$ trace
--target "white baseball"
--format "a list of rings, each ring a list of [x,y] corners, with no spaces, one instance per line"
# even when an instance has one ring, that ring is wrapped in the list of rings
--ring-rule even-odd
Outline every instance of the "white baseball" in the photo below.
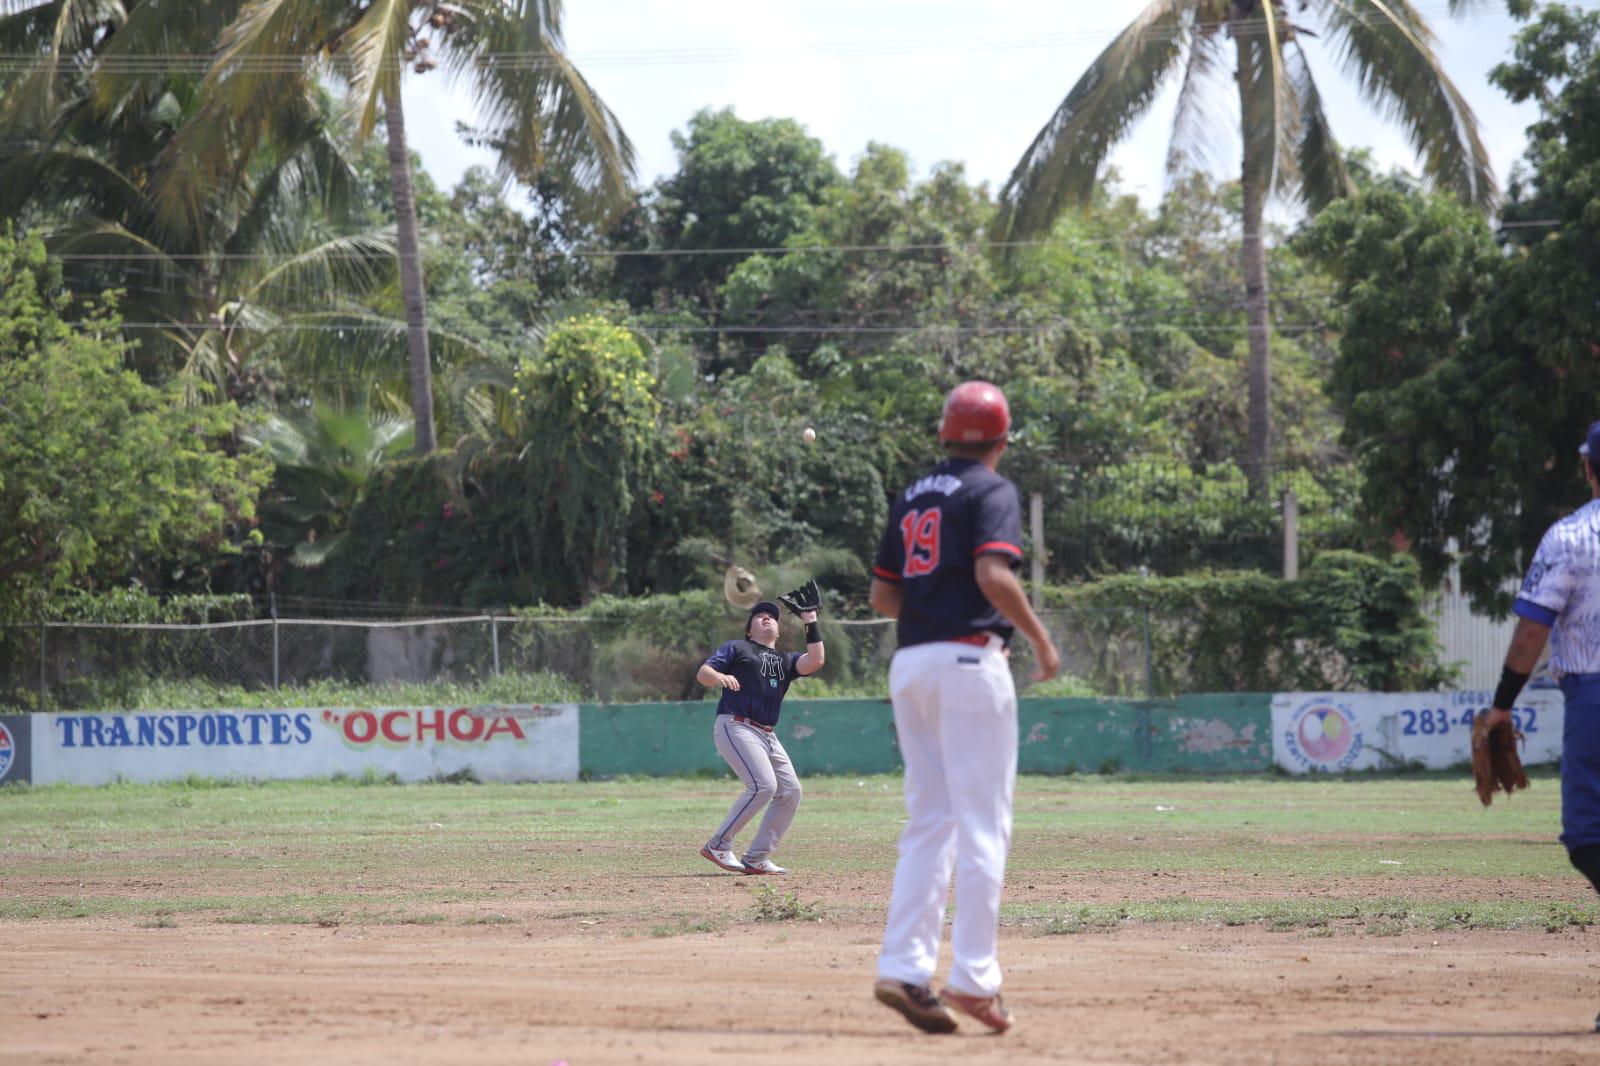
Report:
[[[803,430],[802,437],[807,444],[813,443],[816,439],[817,435],[815,429],[808,427]]]

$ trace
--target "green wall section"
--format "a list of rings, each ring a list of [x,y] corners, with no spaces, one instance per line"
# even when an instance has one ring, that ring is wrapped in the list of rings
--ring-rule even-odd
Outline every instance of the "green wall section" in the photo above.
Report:
[[[1022,699],[1019,703],[1019,772],[1048,774],[1117,771],[1223,773],[1261,771],[1271,767],[1270,694],[1191,695],[1173,700]],[[708,702],[581,706],[578,767],[584,776],[611,777],[625,774],[659,776],[725,771],[725,765],[711,742],[715,703]],[[787,700],[780,719],[779,736],[801,775],[894,772],[901,767],[888,700]]]

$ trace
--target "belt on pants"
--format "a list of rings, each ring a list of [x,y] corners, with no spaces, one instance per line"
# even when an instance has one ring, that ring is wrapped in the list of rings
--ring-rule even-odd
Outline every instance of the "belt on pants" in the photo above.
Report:
[[[980,646],[987,646],[994,635],[988,632],[978,632],[961,636],[942,638],[946,641]]]
[[[731,715],[733,721],[749,725],[768,733],[774,733],[774,727],[765,725],[745,717],[736,715]]]

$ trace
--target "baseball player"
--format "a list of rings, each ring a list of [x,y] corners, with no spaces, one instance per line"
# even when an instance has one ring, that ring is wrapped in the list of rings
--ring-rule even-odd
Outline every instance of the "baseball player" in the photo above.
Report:
[[[743,874],[774,875],[788,872],[770,859],[792,821],[802,795],[801,784],[775,730],[785,695],[794,678],[814,674],[824,666],[825,652],[819,624],[820,594],[814,581],[781,598],[804,622],[807,650],[803,653],[781,653],[775,650],[780,628],[778,604],[764,600],[753,606],[747,619],[745,639],[723,643],[699,668],[696,679],[703,685],[722,688],[713,727],[713,739],[717,750],[745,786],[724,821],[699,853],[720,868]],[[742,860],[731,850],[736,835],[765,806],[764,817]]]
[[[1543,653],[1547,640],[1551,642],[1550,670],[1557,676],[1566,701],[1561,760],[1562,841],[1572,864],[1600,893],[1600,421],[1593,422],[1579,451],[1592,500],[1550,527],[1541,540],[1512,608],[1518,618],[1489,715],[1491,727],[1512,722],[1511,707]]]
[[[1020,498],[1014,485],[996,472],[1011,422],[1003,391],[987,382],[969,380],[948,393],[938,433],[948,457],[897,496],[873,566],[870,601],[875,611],[897,620],[898,649],[891,663],[889,686],[903,771],[907,812],[873,995],[921,1030],[943,1033],[956,1029],[955,1008],[997,1032],[1010,1028],[1013,1017],[1001,1001],[1002,974],[997,960],[998,916],[1009,844],[1018,746],[1017,703],[1006,648],[1018,629],[1034,648],[1036,680],[1049,679],[1059,670],[1059,656],[1045,627],[1030,606],[1015,571],[1022,559]],[[942,918],[953,871],[956,892],[951,971],[939,997],[929,987],[939,955]]]

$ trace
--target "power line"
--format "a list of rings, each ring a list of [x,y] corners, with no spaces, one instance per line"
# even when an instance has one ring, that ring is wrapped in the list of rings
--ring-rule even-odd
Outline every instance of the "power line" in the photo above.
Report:
[[[649,335],[657,332],[701,334],[900,335],[922,331],[946,335],[973,336],[1046,333],[1083,324],[1063,319],[1044,323],[1025,325],[991,325],[969,326],[932,323],[898,326],[870,326],[809,324],[805,325],[707,326],[634,326],[636,331]],[[393,325],[369,323],[343,324],[305,323],[284,323],[269,325],[236,324],[226,328],[243,333],[295,332],[356,333],[401,333],[405,328],[403,322]],[[1248,324],[1189,323],[1151,319],[1141,325],[1136,320],[1102,325],[1125,332],[1161,332],[1170,331],[1227,333],[1248,331]],[[208,331],[220,328],[215,324],[202,322],[122,322],[118,328],[131,329]],[[1324,323],[1284,323],[1271,325],[1272,332],[1305,332],[1327,329]]]
[[[785,41],[785,53],[855,61],[939,53],[1005,52],[1047,50],[1110,42],[1127,32],[1124,26],[1006,34],[967,34],[823,42]],[[547,50],[516,50],[469,53],[462,61],[479,69],[526,70],[556,69],[575,64],[583,68],[614,66],[710,65],[742,61],[750,55],[750,49],[740,47],[675,45],[656,48],[580,50],[555,54]],[[217,64],[221,52],[152,52],[91,56],[81,59],[92,71],[105,73],[204,74]],[[1265,32],[1266,17],[1202,22],[1188,19],[1173,27],[1146,27],[1132,37],[1146,43],[1186,39],[1197,34],[1225,31],[1247,34]],[[292,53],[259,53],[235,59],[225,67],[229,72],[296,73],[329,65],[324,57]],[[65,76],[83,73],[78,56],[62,57],[17,52],[0,54],[0,71],[31,72],[65,64],[73,69],[57,72]],[[1382,12],[1364,9],[1349,13],[1346,21],[1389,26],[1393,21]],[[1411,10],[1424,22],[1449,13],[1448,5],[1415,5]],[[383,58],[385,64],[412,64],[393,54]]]

